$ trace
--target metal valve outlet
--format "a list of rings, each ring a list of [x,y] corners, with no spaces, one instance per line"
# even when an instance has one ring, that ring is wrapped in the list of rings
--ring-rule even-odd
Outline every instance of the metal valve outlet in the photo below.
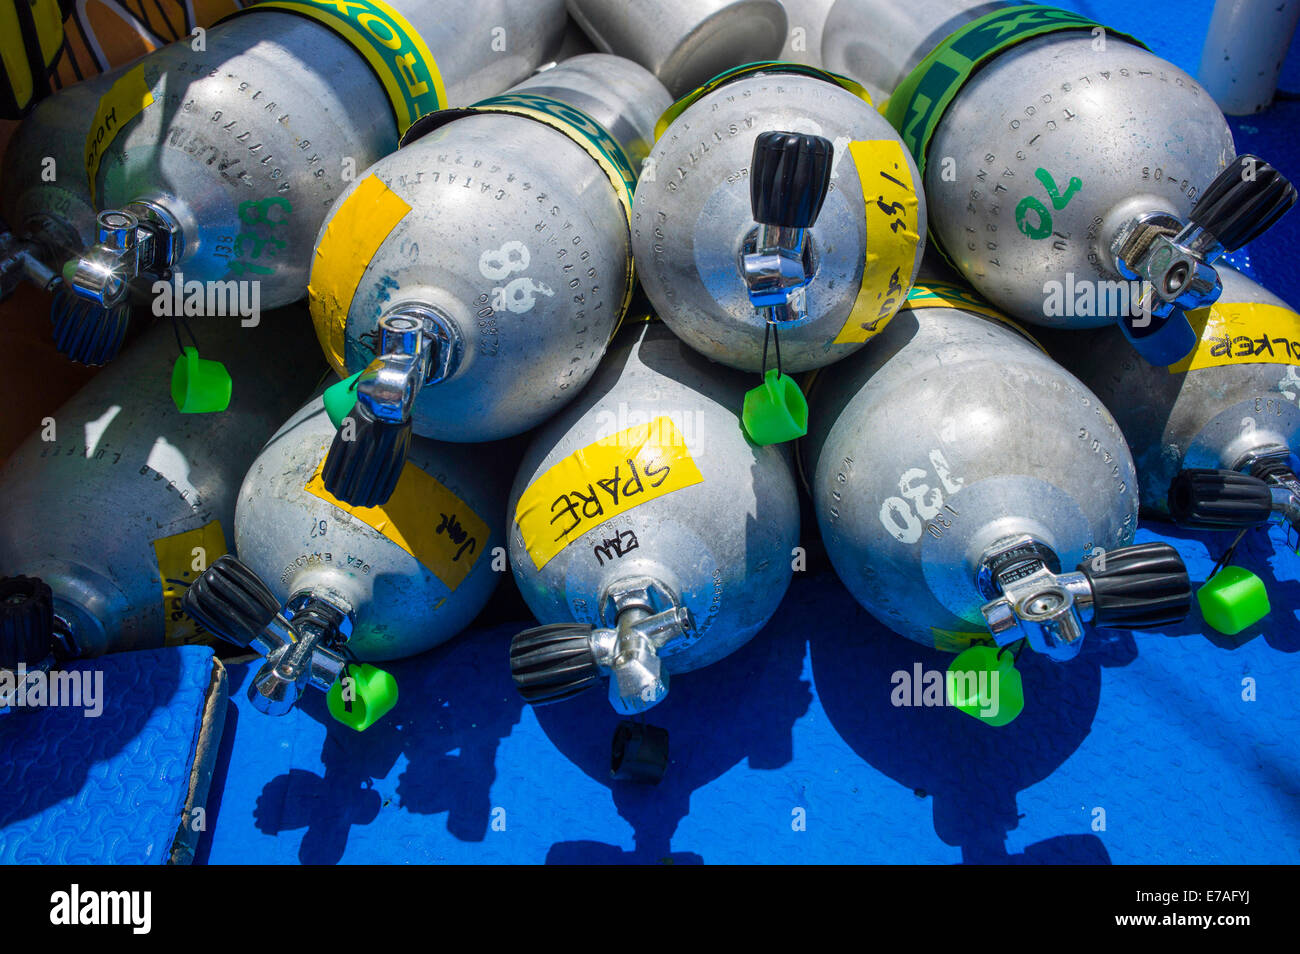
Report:
[[[119,209],[102,211],[97,215],[98,243],[72,262],[68,284],[76,295],[105,309],[125,304],[129,295],[131,282],[142,275],[165,273],[178,261],[183,242],[180,226],[167,210],[154,203],[136,200]]]
[[[511,641],[510,660],[512,675],[521,696],[532,705],[565,700],[596,684],[604,675],[609,677],[609,704],[622,715],[642,713],[660,702],[669,692],[669,673],[660,660],[693,645],[698,638],[693,617],[662,585],[650,580],[624,580],[611,587],[607,600],[617,608],[613,626],[600,628],[585,624],[552,624],[524,630]],[[655,613],[654,606],[669,602],[667,608]]]
[[[276,716],[287,714],[309,685],[326,692],[338,679],[346,663],[340,651],[353,632],[353,609],[336,594],[304,591],[293,595],[283,610],[258,575],[234,557],[226,554],[213,563],[187,590],[182,605],[185,613],[215,634],[236,645],[256,652],[267,659],[248,688],[249,699],[261,713]]]
[[[980,610],[998,646],[1007,646],[1025,637],[1034,650],[1058,661],[1068,661],[1081,650],[1086,624],[1134,630],[1157,628],[1184,619],[1190,610],[1192,592],[1185,566],[1175,550],[1167,544],[1143,544],[1124,547],[1081,562],[1072,573],[1060,573],[1059,557],[1047,546],[1027,535],[1002,541],[983,556],[976,585],[989,600]]]

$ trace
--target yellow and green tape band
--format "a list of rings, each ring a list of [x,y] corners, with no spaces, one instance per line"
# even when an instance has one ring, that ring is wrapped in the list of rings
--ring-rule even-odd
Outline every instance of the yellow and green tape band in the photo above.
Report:
[[[874,105],[869,93],[862,85],[845,76],[803,64],[778,61],[758,61],[733,68],[723,72],[673,104],[659,118],[655,127],[655,139],[661,138],[665,130],[687,109],[704,96],[723,85],[746,76],[761,72],[806,75],[835,84],[864,100],[869,105]]]
[[[1179,373],[1202,368],[1259,364],[1300,365],[1300,315],[1288,308],[1264,303],[1220,301],[1209,307],[1188,311],[1186,316],[1198,338],[1197,346],[1189,355],[1169,367],[1170,373]]]
[[[906,77],[890,97],[883,111],[884,116],[900,134],[914,157],[923,180],[929,143],[947,108],[973,74],[991,58],[1026,40],[1053,32],[1104,29],[1100,24],[1079,14],[1046,5],[1028,4],[997,10],[974,20],[947,37]],[[1141,46],[1140,41],[1118,31],[1106,31],[1111,35]]]
[[[531,483],[520,497],[514,515],[526,549],[538,570],[588,531],[647,502],[699,483],[704,479],[675,423],[667,415],[602,438],[564,457]]]
[[[996,321],[1015,332],[1046,354],[1046,350],[1032,335],[986,301],[972,289],[946,282],[918,282],[907,295],[906,306],[909,310],[938,307],[956,309]]]
[[[454,592],[487,550],[490,533],[489,525],[457,495],[432,476],[409,462],[405,466],[388,501],[379,507],[355,507],[338,500],[325,489],[322,474],[325,461],[323,457],[304,490],[355,518],[409,554]]]
[[[333,30],[361,54],[383,86],[394,112],[400,135],[420,117],[447,106],[446,90],[434,57],[418,31],[395,9],[381,0],[264,0],[233,15],[270,10],[289,12],[310,18]]]

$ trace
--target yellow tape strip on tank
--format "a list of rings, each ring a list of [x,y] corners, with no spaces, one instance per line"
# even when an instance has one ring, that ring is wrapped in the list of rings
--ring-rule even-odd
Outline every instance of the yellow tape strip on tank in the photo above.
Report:
[[[918,199],[902,144],[896,140],[851,141],[849,149],[862,188],[866,221],[866,254],[860,289],[847,320],[833,341],[837,344],[865,342],[880,332],[904,303],[911,278],[919,241]]]
[[[1217,302],[1212,306],[1187,312],[1186,316],[1198,338],[1198,343],[1193,352],[1169,368],[1170,373],[1182,373],[1189,370],[1219,366],[1261,364],[1300,365],[1300,315],[1288,308],[1270,304],[1242,302]]]
[[[355,507],[338,500],[326,490],[321,476],[325,461],[324,457],[304,490],[359,520],[411,555],[454,593],[487,549],[490,531],[486,522],[455,494],[432,476],[410,463],[406,464],[388,501],[380,507]]]
[[[353,298],[363,275],[377,250],[396,226],[412,210],[409,205],[373,174],[364,179],[340,206],[328,223],[316,250],[308,288],[308,301],[318,339],[331,366],[338,375],[347,376],[345,353],[346,325]]]
[[[164,646],[211,642],[211,635],[182,611],[182,601],[187,589],[204,570],[228,551],[220,522],[214,519],[204,526],[155,540],[153,544],[159,570],[164,616]]]
[[[906,300],[906,307],[912,310],[931,307],[944,307],[958,309],[991,319],[1007,327],[1026,339],[1046,354],[1046,349],[1028,332],[980,297],[971,289],[945,282],[927,282],[913,287]]]
[[[527,550],[538,570],[587,531],[646,502],[704,481],[678,428],[668,416],[659,416],[647,424],[633,427],[601,439],[574,452],[548,469],[523,492],[514,514]]]
[[[85,164],[92,204],[95,200],[97,173],[104,154],[123,126],[155,101],[144,75],[144,64],[142,63],[120,76],[100,99],[85,144]]]
[[[446,90],[434,57],[420,34],[397,10],[380,0],[265,0],[238,13],[243,14],[271,9],[298,14],[315,20],[337,33],[363,56],[383,86],[393,109],[400,134],[421,116],[445,107],[447,103]]]
[[[934,641],[935,648],[942,651],[959,652],[970,647],[974,643],[986,643],[990,641],[989,633],[948,631],[935,627],[931,627],[930,631]]]
[[[656,140],[660,138],[670,125],[695,102],[722,85],[749,75],[761,72],[805,75],[835,84],[863,100],[869,105],[874,105],[870,94],[862,85],[848,77],[804,64],[776,61],[759,61],[732,68],[718,75],[671,105],[657,120],[654,132]]]

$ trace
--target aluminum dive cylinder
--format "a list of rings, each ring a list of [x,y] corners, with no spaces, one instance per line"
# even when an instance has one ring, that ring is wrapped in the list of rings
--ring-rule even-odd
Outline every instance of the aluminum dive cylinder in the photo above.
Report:
[[[824,28],[836,0],[781,0],[787,16],[787,30],[785,43],[776,59],[787,62],[794,62],[817,67],[823,66],[822,53]]]
[[[622,0],[569,0],[568,7],[572,17],[600,50],[632,59],[654,73],[674,97],[683,95],[720,72],[745,63],[771,59],[779,53],[787,36],[787,14],[779,0],[650,0],[633,4]]]
[[[661,119],[659,136],[637,189],[633,219],[633,245],[639,277],[658,314],[687,344],[716,361],[746,371],[764,371],[775,363],[778,344],[783,371],[798,372],[829,364],[857,350],[887,324],[902,303],[918,269],[924,248],[927,206],[913,159],[857,83],[810,67],[773,63],[749,65],[718,77],[677,104]]]
[[[918,283],[906,306],[868,349],[815,377],[809,401],[816,416],[800,455],[830,560],[852,594],[872,615],[899,634],[927,646],[955,652],[991,640],[1003,648],[1027,638],[1030,647],[1059,661],[1079,653],[1087,624],[1124,629],[1154,628],[1182,619],[1189,609],[1191,592],[1180,557],[1166,544],[1131,545],[1138,521],[1138,492],[1133,460],[1114,419],[1096,396],[978,297],[957,286]]]
[[[233,542],[235,503],[239,482],[265,440],[322,377],[324,366],[314,359],[310,326],[304,307],[263,315],[255,326],[245,327],[239,319],[200,319],[205,358],[221,360],[240,380],[225,411],[197,414],[179,412],[171,389],[185,386],[174,367],[178,339],[169,323],[159,322],[130,345],[121,357],[47,418],[0,470],[0,573],[40,578],[52,591],[52,627],[66,656],[95,656],[106,652],[200,641],[208,638],[179,612],[183,588]]]
[[[329,452],[325,484],[337,498],[365,507],[383,503],[397,478],[410,433],[455,442],[489,441],[514,435],[540,424],[576,395],[592,375],[631,299],[634,283],[629,219],[636,172],[649,150],[655,120],[671,102],[653,74],[629,60],[602,53],[574,57],[468,109],[443,111],[413,125],[401,149],[376,163],[333,207],[318,240],[309,297],[319,338],[334,369],[347,379],[336,389],[354,405]]]
[[[517,688],[529,703],[558,702],[609,677],[609,703],[621,714],[641,713],[663,700],[671,677],[714,663],[749,641],[774,614],[792,577],[792,552],[798,541],[799,512],[788,448],[758,446],[746,440],[734,409],[746,383],[742,375],[716,366],[687,348],[657,321],[625,328],[584,394],[538,431],[516,477],[507,512],[510,562],[524,599],[542,625],[516,635],[511,647],[511,667]]]
[[[235,558],[228,556],[208,569],[185,596],[185,612],[225,639],[258,652],[267,659],[248,691],[258,710],[277,716],[288,711],[308,685],[328,691],[330,713],[359,731],[374,723],[396,700],[392,677],[368,664],[411,656],[445,642],[465,628],[488,601],[505,569],[502,520],[513,460],[497,445],[451,445],[415,438],[395,492],[383,507],[355,508],[338,501],[325,489],[320,473],[335,429],[319,396],[293,415],[265,446],[242,482],[235,517]]]
[[[1002,5],[968,22],[967,4],[898,5],[877,0],[839,0],[846,17],[866,24],[880,17],[932,16],[903,31],[903,48],[922,35],[934,36],[934,46],[891,93],[885,113],[916,158],[932,210],[931,237],[983,297],[1016,320],[1054,327],[1087,328],[1118,322],[1148,361],[1167,365],[1189,353],[1196,341],[1183,312],[1212,303],[1221,288],[1213,262],[1266,231],[1295,202],[1296,192],[1283,175],[1256,156],[1237,156],[1226,121],[1209,94],[1188,74],[1148,52],[1135,40],[1074,13],[1039,4]],[[1082,309],[1060,309],[1054,283],[1122,287],[1123,295],[1099,294]],[[932,33],[949,27],[954,13],[960,26],[945,37]]]
[[[1300,485],[1296,453],[1300,445],[1300,315],[1284,301],[1234,269],[1220,267],[1224,294],[1211,306],[1187,314],[1198,337],[1197,347],[1187,358],[1166,368],[1149,365],[1112,329],[1099,331],[1082,340],[1073,335],[1050,336],[1047,347],[1111,408],[1133,452],[1138,468],[1141,503],[1146,510],[1194,529],[1239,531],[1281,520],[1300,533]],[[1207,612],[1207,619],[1223,631],[1238,632],[1246,625],[1240,616],[1225,629]]]
[[[295,301],[305,293],[313,243],[328,208],[360,171],[397,147],[398,137],[419,115],[501,91],[553,57],[566,24],[562,0],[400,0],[393,5],[323,0],[274,0],[253,6],[208,29],[202,39],[171,44],[130,67],[102,98],[88,125],[84,163],[96,204],[114,217],[101,223],[100,243],[69,266],[73,289],[96,304],[110,306],[123,299],[125,282],[136,274],[178,270],[195,281],[257,280],[267,308]]]

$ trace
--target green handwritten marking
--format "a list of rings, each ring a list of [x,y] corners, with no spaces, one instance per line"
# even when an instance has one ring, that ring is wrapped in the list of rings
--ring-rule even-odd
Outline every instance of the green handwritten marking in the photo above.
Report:
[[[274,274],[274,268],[247,260],[262,258],[264,253],[269,258],[274,256],[282,249],[287,247],[287,243],[277,238],[260,236],[256,231],[244,230],[237,235],[233,247],[238,259],[229,263],[229,271],[236,275],[252,274],[267,275]],[[248,200],[240,204],[237,211],[240,221],[247,226],[265,225],[269,230],[286,223],[293,210],[292,204],[282,196],[273,196],[257,200]]]
[[[1035,173],[1036,178],[1043,184],[1052,202],[1054,208],[1059,211],[1065,208],[1075,193],[1082,189],[1083,182],[1077,177],[1070,177],[1064,196],[1059,193],[1054,177],[1043,168],[1038,168]]]
[[[1031,240],[1041,240],[1052,234],[1053,229],[1051,213],[1041,201],[1031,196],[1027,196],[1021,200],[1016,209],[1016,221],[1018,229]],[[1044,187],[1055,209],[1059,211],[1065,208],[1077,192],[1081,190],[1083,183],[1078,177],[1070,177],[1065,193],[1061,194],[1053,176],[1044,169],[1040,168],[1035,171],[1035,176]],[[1030,225],[1028,216],[1032,212],[1038,216],[1037,225]]]

